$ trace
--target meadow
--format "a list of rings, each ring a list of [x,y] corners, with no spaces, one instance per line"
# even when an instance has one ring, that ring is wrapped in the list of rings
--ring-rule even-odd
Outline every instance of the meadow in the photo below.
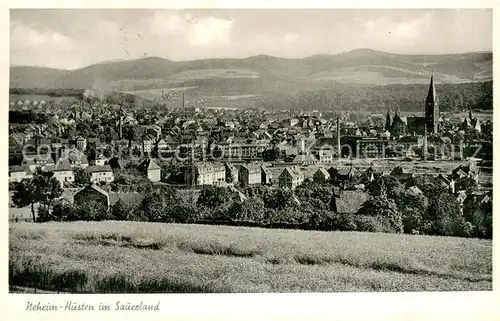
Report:
[[[275,292],[406,291],[435,291],[492,290],[492,243],[488,240],[422,236],[349,232],[330,232],[287,230],[271,230],[257,228],[105,221],[100,222],[46,223],[11,223],[9,229],[9,284],[13,286],[74,293],[188,293]]]

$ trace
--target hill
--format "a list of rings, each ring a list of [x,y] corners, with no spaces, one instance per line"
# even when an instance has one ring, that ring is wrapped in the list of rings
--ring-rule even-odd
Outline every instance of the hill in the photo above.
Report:
[[[492,289],[492,240],[467,239],[447,237],[349,232],[327,232],[215,226],[109,221],[102,222],[36,223],[12,224],[9,229],[9,285],[76,293],[115,293],[292,292],[415,291],[472,291]]]
[[[10,88],[71,88],[82,89],[108,87],[120,90],[135,90],[161,88],[180,87],[186,82],[193,82],[210,79],[232,79],[233,83],[242,79],[252,84],[250,88],[244,88],[245,93],[250,94],[265,92],[279,92],[294,93],[300,87],[304,86],[312,89],[327,87],[332,81],[342,83],[359,83],[375,85],[386,84],[402,84],[427,83],[431,69],[442,82],[453,83],[461,83],[481,80],[492,80],[492,53],[473,53],[442,55],[401,55],[381,52],[368,49],[359,49],[336,55],[317,55],[299,59],[288,59],[262,55],[241,59],[206,59],[176,62],[156,57],[122,61],[110,61],[75,70],[62,70],[46,68],[22,66],[12,66],[10,70]]]

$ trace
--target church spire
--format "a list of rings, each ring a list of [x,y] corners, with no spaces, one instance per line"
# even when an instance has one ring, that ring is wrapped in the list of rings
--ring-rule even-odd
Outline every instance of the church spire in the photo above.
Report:
[[[431,133],[438,133],[438,127],[440,115],[439,114],[439,109],[438,98],[436,92],[434,75],[432,71],[428,93],[425,103],[426,120],[427,128]]]
[[[391,127],[392,123],[391,110],[390,106],[389,106],[387,111],[385,127],[385,130],[389,131]]]

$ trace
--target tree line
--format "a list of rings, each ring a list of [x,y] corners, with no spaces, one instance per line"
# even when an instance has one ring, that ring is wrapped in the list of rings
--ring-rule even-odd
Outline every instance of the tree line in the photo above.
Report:
[[[487,238],[492,238],[492,211],[491,202],[483,204],[469,197],[465,200],[462,207],[455,195],[451,193],[431,175],[423,175],[412,178],[408,184],[419,187],[423,194],[409,195],[405,186],[395,176],[378,174],[374,180],[366,183],[366,192],[371,196],[361,207],[357,213],[337,213],[336,204],[338,200],[337,187],[329,183],[319,184],[309,181],[293,190],[256,185],[240,188],[241,194],[231,188],[210,186],[204,187],[195,196],[193,191],[176,189],[169,186],[144,183],[141,201],[127,202],[120,199],[109,208],[102,203],[90,200],[81,204],[72,204],[59,198],[62,191],[54,178],[48,178],[38,170],[32,179],[22,181],[14,186],[14,203],[18,206],[32,205],[37,202],[43,205],[39,209],[37,221],[83,221],[118,220],[141,221],[168,223],[193,223],[239,225],[278,228],[289,228],[331,231],[335,230],[436,235]],[[478,188],[476,182],[468,177],[457,180],[456,188],[471,194]],[[365,178],[359,177],[359,182]]]

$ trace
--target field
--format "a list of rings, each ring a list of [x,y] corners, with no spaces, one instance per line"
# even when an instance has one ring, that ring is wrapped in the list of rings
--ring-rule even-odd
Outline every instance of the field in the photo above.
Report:
[[[348,291],[433,291],[492,290],[492,242],[485,240],[408,235],[280,230],[251,228],[107,221],[102,222],[48,223],[11,223],[9,229],[9,281],[11,286],[42,289],[46,291],[108,293],[138,292],[143,293],[259,292],[325,292]]]

